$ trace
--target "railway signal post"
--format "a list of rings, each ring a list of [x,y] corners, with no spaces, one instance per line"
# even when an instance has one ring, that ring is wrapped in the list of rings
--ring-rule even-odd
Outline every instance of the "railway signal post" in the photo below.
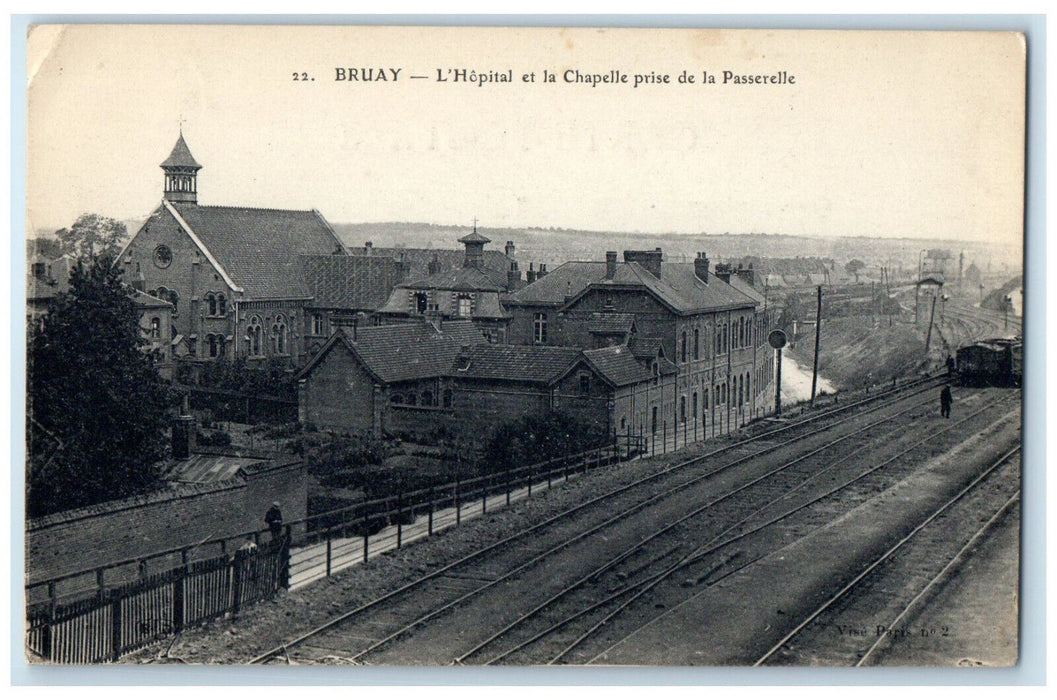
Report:
[[[781,381],[782,359],[782,350],[787,342],[786,334],[781,329],[777,329],[770,332],[768,336],[768,342],[777,353],[775,391],[775,416],[781,418]]]

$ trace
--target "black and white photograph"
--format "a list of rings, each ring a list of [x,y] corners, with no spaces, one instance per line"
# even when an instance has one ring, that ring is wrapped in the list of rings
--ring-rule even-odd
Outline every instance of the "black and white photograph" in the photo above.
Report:
[[[1044,468],[1023,457],[1027,36],[1017,31],[48,23],[30,26],[26,47],[25,202],[25,309],[24,561],[23,654],[30,667],[102,665],[313,666],[377,667],[757,667],[1014,668],[1021,658],[1022,472]]]

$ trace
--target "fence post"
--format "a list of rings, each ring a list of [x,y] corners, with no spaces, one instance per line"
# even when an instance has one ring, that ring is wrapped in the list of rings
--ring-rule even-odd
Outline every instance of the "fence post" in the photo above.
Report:
[[[172,620],[171,625],[174,633],[178,633],[182,631],[184,623],[185,611],[185,602],[184,598],[185,580],[188,572],[189,550],[185,548],[181,550],[181,566],[177,569],[177,573],[173,580],[172,599]]]
[[[662,454],[666,453],[666,445],[667,427],[667,423],[665,419],[662,426]]]
[[[369,550],[369,512],[367,506],[366,494],[365,496],[363,506],[363,535],[364,539],[363,544],[363,561],[365,564],[368,560]]]
[[[434,486],[431,484],[429,488],[429,502],[428,525],[428,536],[433,536],[434,504]]]
[[[325,532],[326,536],[326,550],[325,573],[326,577],[329,578],[332,570],[332,532],[330,527],[327,527]]]
[[[47,588],[49,600],[48,619],[42,631],[41,650],[41,655],[49,661],[54,660],[52,657],[52,645],[53,641],[52,632],[52,628],[55,617],[57,603],[55,597],[56,590],[54,581],[48,583]]]
[[[111,639],[111,660],[116,662],[119,658],[121,654],[121,631],[122,627],[121,622],[121,596],[118,591],[108,591],[111,619],[110,633]]]
[[[236,618],[240,609],[240,602],[242,590],[242,564],[244,557],[244,550],[237,550],[232,560],[232,601],[230,611],[232,619]]]
[[[397,537],[396,548],[399,549],[402,547],[402,529],[403,507],[403,494],[402,492],[397,495],[397,511],[396,515],[397,519]]]
[[[292,538],[292,526],[288,524],[285,527],[285,536],[282,543],[280,558],[279,585],[283,588],[288,590],[290,586],[290,558]],[[328,551],[330,542],[328,529]]]

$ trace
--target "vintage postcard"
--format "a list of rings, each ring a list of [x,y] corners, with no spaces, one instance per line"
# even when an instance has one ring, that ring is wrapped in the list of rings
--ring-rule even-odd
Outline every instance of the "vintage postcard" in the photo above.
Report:
[[[1021,490],[1022,459],[1026,38],[1018,32],[88,24],[32,26],[27,49],[25,652],[29,664],[222,664],[398,666],[621,666],[1010,667],[1018,663]]]

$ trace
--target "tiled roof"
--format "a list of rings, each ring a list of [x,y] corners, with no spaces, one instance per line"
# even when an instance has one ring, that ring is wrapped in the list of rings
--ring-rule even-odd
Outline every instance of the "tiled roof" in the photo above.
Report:
[[[619,262],[612,280],[605,279],[606,263],[592,262],[567,262],[534,283],[511,295],[509,302],[516,304],[563,304],[593,285],[613,285],[639,287],[648,290],[662,302],[680,313],[686,313],[753,305],[753,300],[711,274],[707,284],[696,276],[693,263],[662,263],[662,278],[657,278],[636,262]]]
[[[344,250],[328,224],[318,212],[308,211],[206,206],[183,203],[170,203],[236,284],[242,287],[247,299],[288,298],[305,298],[313,295],[303,281],[299,255],[327,255]]]
[[[463,346],[470,346],[484,342],[483,334],[469,321],[456,321],[443,324],[439,330],[430,323],[412,323],[360,328],[356,331],[346,328],[341,330],[346,341],[363,363],[366,368],[382,382],[389,383],[447,375],[456,357]]]
[[[733,288],[757,302],[761,309],[764,308],[767,300],[764,294],[757,290],[754,286],[750,284],[744,279],[736,275],[732,275],[729,283]]]
[[[588,333],[606,335],[623,334],[628,333],[633,329],[635,318],[634,314],[627,313],[605,312],[596,312],[591,314],[587,324]]]
[[[194,160],[181,132],[170,155],[161,165],[161,167],[180,167],[200,169],[202,166]]]
[[[615,346],[584,351],[584,354],[595,368],[607,379],[616,386],[624,386],[648,381],[651,377],[649,370],[633,353],[627,346]]]
[[[388,248],[377,248],[355,247],[348,250],[352,255],[367,255],[388,256],[398,260],[402,260],[409,264],[410,270],[407,279],[411,280],[429,277],[429,263],[436,257],[441,271],[457,268],[462,268],[465,260],[465,249]],[[500,250],[483,250],[481,271],[495,284],[505,288],[506,281],[511,259]]]
[[[560,377],[579,360],[582,354],[578,348],[547,346],[515,346],[479,344],[460,354],[452,374],[457,377],[491,380],[501,380],[540,383],[548,383]]]
[[[501,291],[505,289],[505,285],[497,285],[487,271],[471,267],[457,267],[441,271],[434,275],[409,281],[399,286],[411,289],[431,289],[461,291]]]
[[[374,310],[383,305],[399,281],[396,261],[386,256],[302,255],[299,260],[306,291],[313,297],[312,307],[320,308],[356,310]]]
[[[662,339],[653,337],[646,337],[636,336],[629,341],[628,346],[632,353],[639,358],[654,358],[663,353],[663,344]]]

